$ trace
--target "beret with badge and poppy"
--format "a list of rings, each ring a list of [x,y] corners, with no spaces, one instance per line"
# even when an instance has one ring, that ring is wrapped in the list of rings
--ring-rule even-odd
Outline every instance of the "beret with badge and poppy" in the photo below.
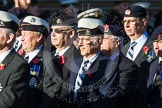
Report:
[[[112,35],[118,37],[120,37],[124,35],[124,34],[120,27],[116,25],[111,25],[105,24],[104,27],[104,35]]]
[[[98,8],[93,8],[95,9],[90,9],[83,12],[79,14],[78,14],[77,18],[79,19],[78,24],[78,36],[96,36],[103,35],[104,33],[103,21],[100,19],[99,20],[99,16],[102,14],[102,10]]]
[[[158,25],[160,26],[156,27],[151,35],[150,39],[153,41],[158,41],[162,39],[162,25]]]
[[[28,16],[24,18],[21,25],[22,30],[27,31],[34,31],[42,33],[45,37],[47,37],[50,31],[50,28],[48,22],[41,18],[34,16]]]
[[[124,17],[140,17],[138,18],[143,17],[147,17],[147,10],[144,8],[140,6],[136,5],[132,5],[127,8],[126,9],[124,13]]]
[[[19,19],[14,15],[10,13],[4,11],[0,11],[0,17],[1,15],[0,20],[0,28],[8,28],[14,30],[16,32],[18,30],[19,26]]]

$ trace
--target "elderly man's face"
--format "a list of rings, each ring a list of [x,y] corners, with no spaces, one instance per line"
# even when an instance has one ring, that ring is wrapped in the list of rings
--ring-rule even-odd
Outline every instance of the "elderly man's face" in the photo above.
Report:
[[[89,58],[90,57],[97,52],[98,52],[98,48],[100,47],[100,43],[98,42],[100,42],[98,38],[93,37],[89,36],[78,36],[78,46],[80,49],[81,55],[84,57]]]
[[[0,49],[3,49],[5,45],[7,42],[7,37],[5,31],[5,29],[4,28],[0,28]]]
[[[111,35],[104,35],[104,36],[101,46],[101,50],[105,50],[109,51],[113,49],[115,47],[116,43],[116,39]]]
[[[37,45],[40,39],[39,40],[39,36],[36,32],[32,31],[25,31],[22,30],[21,34],[22,32],[21,40],[22,44],[22,48],[24,51],[29,53],[30,52],[34,51],[37,47]]]
[[[52,45],[56,47],[57,48],[61,48],[65,47],[68,43],[68,40],[69,38],[67,34],[68,32],[67,26],[52,26],[51,28],[52,30],[51,35],[51,39]]]

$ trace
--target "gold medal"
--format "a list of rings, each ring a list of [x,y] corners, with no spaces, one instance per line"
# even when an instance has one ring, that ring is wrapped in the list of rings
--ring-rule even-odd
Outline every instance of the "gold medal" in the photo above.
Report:
[[[32,74],[34,77],[36,75],[36,71],[33,71]]]

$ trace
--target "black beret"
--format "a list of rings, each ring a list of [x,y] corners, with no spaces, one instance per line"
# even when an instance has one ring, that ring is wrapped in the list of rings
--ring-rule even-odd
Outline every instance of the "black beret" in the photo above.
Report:
[[[150,38],[151,38],[152,41],[157,41],[162,39],[162,25],[159,25],[158,27],[154,29],[153,33],[152,33]]]
[[[147,15],[147,10],[144,8],[140,6],[134,5],[129,6],[126,10],[125,9],[124,17],[146,17]]]
[[[115,36],[120,37],[124,35],[123,32],[124,31],[120,29],[122,28],[116,25],[109,25],[105,24],[104,27],[104,35],[111,35]]]
[[[69,15],[63,14],[60,13],[60,14],[54,16],[53,19],[51,16],[52,19],[50,21],[51,25],[59,25],[64,26],[65,25],[69,26],[72,25],[77,24],[77,18],[74,17]]]

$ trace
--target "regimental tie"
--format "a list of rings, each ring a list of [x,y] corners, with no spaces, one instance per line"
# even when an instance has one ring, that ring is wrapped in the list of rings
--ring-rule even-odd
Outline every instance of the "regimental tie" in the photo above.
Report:
[[[87,66],[89,62],[89,60],[85,60],[87,61],[84,61],[83,66],[81,68],[81,72],[79,72],[76,80],[75,87],[75,92],[79,89],[85,76],[86,71],[88,70],[88,66]]]
[[[26,54],[24,57],[24,58],[28,63],[29,58],[30,57]]]
[[[136,42],[132,42],[130,46],[130,48],[128,52],[128,57],[129,59],[133,60],[134,48],[137,44]]]

